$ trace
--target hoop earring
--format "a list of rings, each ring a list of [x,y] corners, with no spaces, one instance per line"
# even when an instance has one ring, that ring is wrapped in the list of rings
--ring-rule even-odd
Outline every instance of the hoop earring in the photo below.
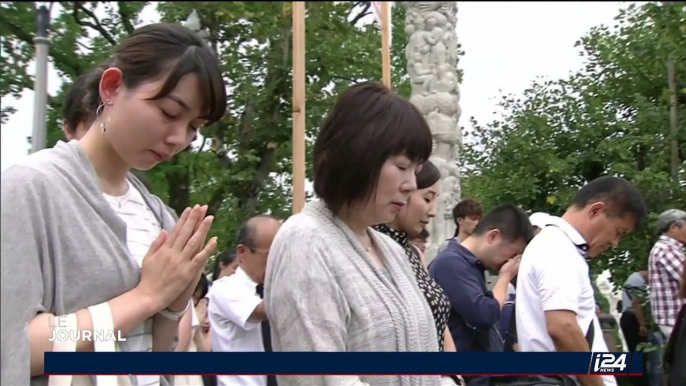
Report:
[[[104,109],[105,103],[101,103],[96,110],[96,115],[97,117],[101,116],[102,113]],[[104,134],[106,131],[107,130],[106,123],[104,120],[102,120],[99,125],[102,133]],[[111,102],[110,101],[108,98],[107,103]],[[109,120],[109,116],[107,120],[108,122]]]

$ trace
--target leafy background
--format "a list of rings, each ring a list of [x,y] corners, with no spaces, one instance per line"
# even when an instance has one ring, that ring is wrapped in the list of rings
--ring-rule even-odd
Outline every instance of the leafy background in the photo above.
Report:
[[[473,130],[464,133],[466,146],[463,150],[464,196],[478,198],[488,207],[504,202],[517,203],[526,209],[559,215],[563,213],[576,191],[587,182],[603,175],[621,176],[635,182],[644,195],[650,211],[650,218],[643,227],[622,240],[618,248],[605,254],[592,263],[595,274],[609,268],[615,283],[623,283],[632,272],[646,268],[650,248],[656,240],[654,222],[658,214],[667,208],[686,208],[686,132],[684,126],[686,96],[686,2],[648,3],[643,6],[631,5],[617,15],[614,26],[600,26],[592,29],[576,43],[580,55],[586,59],[586,66],[567,78],[551,81],[535,80],[522,96],[502,95],[499,105],[505,112],[501,117],[485,124],[472,120]],[[670,136],[670,96],[666,66],[669,60],[673,61],[677,76],[677,105],[680,121],[676,138]],[[678,173],[671,175],[671,140],[677,140]]]
[[[683,125],[686,105],[686,2],[650,2],[640,6],[632,5],[618,15],[614,26],[597,26],[577,41],[579,52],[587,61],[586,67],[566,78],[553,81],[535,80],[522,96],[503,95],[499,106],[506,112],[493,122],[472,122],[473,129],[465,133],[462,164],[464,197],[476,197],[488,207],[504,202],[514,202],[529,210],[561,214],[577,189],[589,180],[604,174],[621,175],[634,181],[644,193],[651,211],[651,221],[665,208],[686,208],[686,132]],[[229,247],[239,223],[251,215],[267,211],[285,218],[291,211],[291,8],[290,2],[158,2],[157,9],[164,21],[181,22],[196,8],[210,34],[210,42],[218,53],[230,91],[228,115],[220,122],[204,130],[203,144],[146,173],[156,193],[179,213],[190,204],[207,203],[216,218],[212,233],[219,237],[220,249]],[[358,81],[381,78],[379,25],[359,22],[371,13],[370,2],[307,2],[306,59],[307,141],[311,145],[319,124],[339,91]],[[50,59],[64,81],[60,92],[49,97],[48,146],[62,138],[61,114],[64,96],[74,79],[108,57],[114,44],[141,23],[140,13],[149,2],[60,2],[63,11],[52,17]],[[0,7],[1,97],[33,88],[33,79],[26,70],[34,56],[35,2],[1,2]],[[630,273],[646,265],[649,249],[655,239],[651,222],[622,241],[619,247],[596,260],[592,267],[597,273],[609,267],[615,282],[623,282]],[[409,94],[405,55],[404,7],[393,7],[392,66],[394,88],[404,96]],[[674,62],[677,81],[678,137],[670,137],[670,97],[666,68],[668,60]],[[670,174],[671,140],[677,139],[678,174]],[[1,119],[4,124],[12,109],[3,106]],[[312,146],[307,146],[307,159],[310,164]]]

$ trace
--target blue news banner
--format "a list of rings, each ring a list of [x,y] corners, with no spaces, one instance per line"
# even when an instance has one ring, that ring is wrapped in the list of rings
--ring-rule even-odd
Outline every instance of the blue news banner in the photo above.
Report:
[[[189,374],[214,375],[407,375],[446,375],[450,374],[473,375],[642,375],[642,353],[575,353],[497,353],[477,352],[465,353],[329,352],[273,352],[267,353],[183,352],[47,352],[45,356],[45,375],[117,375],[132,374],[185,375]]]

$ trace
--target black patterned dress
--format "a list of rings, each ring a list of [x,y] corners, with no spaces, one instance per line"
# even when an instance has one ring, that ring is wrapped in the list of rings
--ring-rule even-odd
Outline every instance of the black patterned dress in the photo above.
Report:
[[[408,235],[404,232],[394,230],[386,225],[377,225],[374,229],[387,235],[403,247],[408,258],[412,266],[413,271],[418,283],[419,287],[423,293],[431,309],[434,319],[437,331],[439,350],[443,351],[444,346],[445,330],[450,313],[451,307],[448,299],[443,290],[429,275],[427,271],[424,267],[414,247],[410,244]]]

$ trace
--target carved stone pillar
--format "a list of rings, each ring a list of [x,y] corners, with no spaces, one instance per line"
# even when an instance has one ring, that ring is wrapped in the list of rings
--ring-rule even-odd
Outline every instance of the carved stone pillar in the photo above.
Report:
[[[442,191],[437,204],[437,215],[428,226],[430,238],[426,253],[427,262],[435,257],[439,245],[445,240],[453,236],[455,228],[450,211],[461,198],[460,176],[458,167],[459,153],[462,141],[461,131],[458,124],[461,113],[459,102],[460,97],[457,72],[457,37],[456,33],[457,11],[457,2],[414,2],[402,2],[406,9],[405,31],[408,39],[406,50],[407,65],[412,88],[411,101],[422,113],[430,126],[433,135],[434,145],[431,161],[435,163],[442,175]]]

